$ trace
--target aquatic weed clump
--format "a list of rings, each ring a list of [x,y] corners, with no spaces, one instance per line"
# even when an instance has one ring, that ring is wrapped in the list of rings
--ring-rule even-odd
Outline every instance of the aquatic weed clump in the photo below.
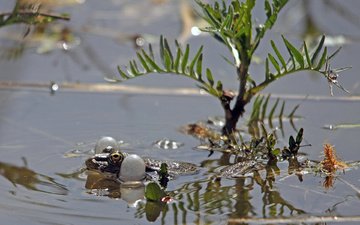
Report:
[[[192,58],[190,54],[192,47],[188,44],[184,47],[175,40],[175,50],[171,47],[166,38],[160,36],[160,61],[159,63],[150,43],[148,50],[142,49],[137,52],[137,60],[131,60],[128,67],[118,67],[119,76],[108,80],[119,82],[137,77],[154,73],[170,73],[184,76],[195,81],[198,87],[219,100],[224,112],[225,123],[222,129],[223,134],[229,136],[233,135],[240,117],[244,115],[246,105],[271,83],[285,76],[302,71],[310,71],[323,75],[329,83],[330,87],[334,85],[346,91],[338,82],[338,72],[349,68],[330,69],[330,62],[340,49],[340,48],[329,55],[327,47],[324,47],[325,38],[324,34],[315,47],[310,49],[305,41],[300,48],[291,43],[285,36],[281,35],[281,39],[287,51],[287,55],[280,52],[274,41],[269,41],[274,53],[268,53],[265,61],[264,80],[257,80],[249,71],[256,51],[266,32],[271,29],[276,22],[280,12],[289,0],[281,0],[265,1],[264,10],[267,19],[261,23],[254,23],[253,10],[256,4],[256,0],[249,0],[245,1],[233,0],[228,3],[224,1],[217,1],[213,4],[206,4],[199,0],[194,0],[202,10],[201,16],[209,24],[200,30],[208,33],[226,47],[233,58],[225,60],[234,68],[234,78],[238,84],[238,93],[225,88],[221,80],[217,80],[213,71],[209,68],[204,69],[202,64],[205,57],[202,52],[203,46],[198,49]]]

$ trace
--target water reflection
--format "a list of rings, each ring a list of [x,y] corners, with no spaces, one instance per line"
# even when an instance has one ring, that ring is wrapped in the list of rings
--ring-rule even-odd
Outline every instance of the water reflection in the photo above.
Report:
[[[148,221],[153,222],[157,220],[166,221],[167,217],[173,218],[177,224],[181,219],[181,223],[186,224],[190,222],[200,223],[209,217],[226,215],[226,219],[233,218],[264,217],[287,216],[301,215],[306,213],[306,211],[293,205],[283,197],[280,192],[276,190],[274,186],[275,178],[282,173],[275,162],[267,164],[263,171],[254,170],[252,174],[231,180],[226,178],[216,179],[213,176],[207,179],[200,180],[184,184],[179,188],[168,192],[168,195],[175,200],[168,203],[161,202],[143,201],[138,204],[137,211],[134,217],[141,218],[146,217]],[[87,188],[96,188],[105,189],[109,192],[106,196],[113,197],[121,197],[119,190],[120,184],[103,177],[94,179],[89,176],[86,185]],[[298,169],[299,164],[295,158],[289,165],[288,173],[291,174]],[[256,202],[257,194],[260,190],[262,203],[260,207]],[[211,162],[215,164],[222,164],[225,162]],[[210,162],[203,162],[204,166]]]
[[[7,179],[9,181],[16,187],[19,185],[24,187],[29,190],[33,190],[34,191],[47,193],[61,195],[67,195],[68,189],[63,185],[56,182],[53,178],[37,173],[30,169],[26,165],[26,161],[24,158],[25,166],[22,167],[3,162],[0,162],[0,175]]]

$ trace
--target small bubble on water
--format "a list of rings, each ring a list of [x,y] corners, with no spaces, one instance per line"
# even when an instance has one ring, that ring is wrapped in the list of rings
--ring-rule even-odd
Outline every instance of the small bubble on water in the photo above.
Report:
[[[168,139],[164,138],[166,139],[163,139],[159,140],[154,143],[155,146],[161,149],[177,149],[184,145],[183,143]]]
[[[198,28],[200,27],[195,26],[191,28],[191,34],[194,36],[198,36],[203,32]]]
[[[144,46],[145,42],[145,39],[143,37],[139,36],[135,38],[135,43],[137,47],[140,47]]]
[[[57,83],[53,82],[51,82],[50,85],[50,89],[51,93],[53,93],[59,90],[59,85]]]
[[[336,128],[334,125],[330,124],[323,126],[323,129],[331,130],[335,130]]]

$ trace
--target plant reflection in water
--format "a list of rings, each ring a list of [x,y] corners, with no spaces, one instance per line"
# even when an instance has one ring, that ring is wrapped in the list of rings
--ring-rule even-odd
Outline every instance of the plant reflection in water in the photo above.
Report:
[[[2,176],[12,183],[15,188],[19,185],[29,190],[53,194],[62,195],[67,195],[68,189],[63,185],[58,183],[52,178],[48,176],[36,173],[36,172],[28,168],[26,161],[23,157],[23,159],[25,166],[17,166],[4,162],[0,162],[0,175]]]

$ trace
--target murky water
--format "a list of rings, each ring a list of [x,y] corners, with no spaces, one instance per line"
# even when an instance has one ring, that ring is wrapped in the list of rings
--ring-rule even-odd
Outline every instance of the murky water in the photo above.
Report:
[[[133,92],[128,89],[113,92],[107,88],[96,89],[62,86],[63,82],[93,84],[104,83],[104,75],[116,74],[116,65],[125,63],[135,55],[133,39],[128,36],[141,34],[156,45],[158,34],[164,34],[171,40],[181,34],[180,1],[166,1],[160,5],[151,0],[133,1],[113,1],[101,2],[88,0],[84,4],[65,6],[56,10],[71,13],[71,22],[60,22],[72,30],[81,43],[69,51],[50,48],[48,54],[36,54],[43,42],[30,42],[23,55],[15,60],[3,59],[0,63],[1,81],[14,81],[13,85],[0,85],[0,224],[146,224],[150,221],[160,224],[204,224],[273,223],[259,220],[263,218],[308,218],[312,216],[346,216],[359,218],[360,177],[357,169],[347,171],[336,179],[332,188],[323,189],[324,177],[312,174],[304,175],[301,182],[297,176],[288,174],[286,162],[278,164],[280,172],[273,181],[265,176],[271,173],[276,173],[277,169],[257,173],[250,177],[233,179],[213,179],[218,169],[233,162],[235,157],[217,152],[209,156],[209,151],[193,149],[200,143],[198,139],[179,133],[179,128],[185,124],[221,115],[222,111],[215,99],[197,94],[175,94],[168,91],[195,85],[190,81],[179,77],[158,76],[139,78],[123,84],[144,87]],[[300,149],[312,160],[321,160],[323,142],[334,144],[339,156],[346,161],[360,160],[359,143],[360,129],[355,127],[332,130],[322,129],[326,124],[358,124],[360,107],[358,96],[360,92],[358,73],[359,69],[358,60],[360,28],[334,12],[324,15],[324,5],[316,2],[312,11],[319,27],[325,32],[336,35],[343,34],[351,40],[337,57],[334,66],[353,65],[352,69],[343,73],[339,78],[343,85],[351,91],[354,99],[342,99],[343,93],[335,90],[335,97],[330,98],[327,83],[323,78],[305,74],[290,76],[270,86],[265,92],[276,94],[285,99],[289,107],[302,103],[297,113],[303,117],[294,124],[305,129],[305,142],[313,146]],[[127,152],[162,159],[173,159],[193,163],[201,167],[198,174],[180,177],[169,182],[167,190],[174,200],[166,205],[136,200],[142,196],[143,189],[127,189],[110,183],[108,192],[89,190],[89,177],[81,170],[97,139],[107,135],[122,140],[122,148]],[[227,54],[222,47],[207,36],[189,37],[188,42],[194,45],[205,44],[205,64],[213,68],[230,88],[234,88],[231,68],[221,60],[220,52]],[[281,42],[276,32],[284,33],[295,40],[301,33],[301,22],[296,23],[296,9],[289,7],[301,3],[292,3],[282,16],[281,22],[268,37]],[[5,34],[17,34],[21,27],[0,29],[1,49],[14,47]],[[183,144],[174,149],[158,147],[155,143],[160,140],[172,140]],[[286,145],[286,139],[295,132],[286,121],[284,125],[285,134],[280,145]],[[360,9],[358,1],[348,1],[344,6],[356,14]],[[10,10],[14,1],[1,0],[0,11]],[[52,94],[50,90],[52,81],[60,84],[60,89]],[[147,94],[148,87],[165,88],[155,94]],[[265,41],[258,51],[259,56],[269,50]],[[262,73],[263,65],[254,65],[252,73]],[[69,153],[76,153],[76,157],[69,157]]]

